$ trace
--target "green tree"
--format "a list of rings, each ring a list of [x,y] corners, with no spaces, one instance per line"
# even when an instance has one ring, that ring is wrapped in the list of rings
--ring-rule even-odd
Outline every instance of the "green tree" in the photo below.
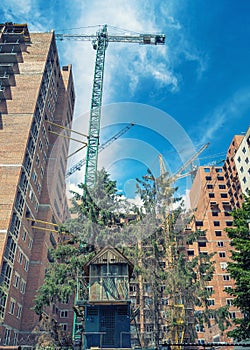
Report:
[[[231,245],[235,248],[232,251],[231,261],[228,265],[228,272],[230,272],[231,276],[235,281],[235,288],[227,289],[228,293],[235,297],[232,304],[236,306],[241,310],[243,317],[232,320],[236,326],[236,328],[227,334],[238,341],[250,338],[250,197],[248,192],[248,196],[246,196],[241,208],[237,209],[232,212],[233,219],[233,225],[234,227],[226,229],[228,235],[231,240]]]
[[[205,232],[199,231],[187,235],[184,228],[192,219],[192,213],[185,211],[183,204],[178,198],[174,199],[175,188],[172,188],[167,176],[155,178],[149,170],[148,174],[141,179],[137,179],[138,185],[138,192],[144,205],[138,211],[140,219],[135,225],[138,241],[137,247],[127,247],[125,253],[135,265],[135,280],[139,286],[139,293],[143,295],[146,286],[151,292],[150,304],[146,306],[145,299],[139,295],[140,307],[140,318],[141,334],[145,331],[142,327],[147,318],[153,320],[155,337],[151,345],[142,334],[141,346],[159,346],[160,323],[167,325],[169,330],[167,335],[171,342],[182,342],[184,334],[187,340],[194,341],[196,337],[194,324],[209,324],[209,316],[212,312],[209,306],[208,300],[212,293],[205,288],[208,281],[212,280],[214,268],[212,260],[213,254],[199,255],[191,260],[187,260],[184,248],[187,241],[192,242],[196,241]],[[216,317],[221,329],[226,327],[220,316],[222,309],[216,312]],[[193,310],[198,306],[203,312],[190,314],[188,310]],[[169,304],[164,308],[161,304],[163,298]],[[161,319],[161,308],[165,309],[164,319]],[[196,319],[196,323],[188,323],[192,316]]]
[[[117,245],[122,242],[120,222],[122,217],[124,217],[129,209],[128,203],[117,194],[116,182],[111,180],[108,173],[103,169],[97,173],[96,185],[92,188],[88,188],[83,184],[79,184],[79,192],[72,192],[73,196],[72,204],[73,208],[74,218],[64,223],[60,229],[62,240],[55,249],[50,249],[50,257],[51,263],[46,271],[44,283],[39,289],[35,299],[35,305],[34,309],[37,314],[42,314],[44,306],[49,306],[54,300],[66,300],[76,291],[77,276],[81,268],[93,255],[96,250],[108,244]]]

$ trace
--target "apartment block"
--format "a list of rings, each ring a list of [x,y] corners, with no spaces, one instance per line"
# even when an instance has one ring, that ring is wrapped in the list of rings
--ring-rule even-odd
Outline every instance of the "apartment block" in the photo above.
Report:
[[[65,182],[66,160],[69,144],[68,138],[58,136],[58,134],[69,136],[68,131],[61,128],[65,126],[70,128],[73,115],[75,97],[71,65],[60,68],[54,32],[46,33],[30,33],[27,24],[0,23],[0,244],[1,292],[0,299],[0,345],[13,345],[20,344],[33,345],[37,335],[36,331],[39,327],[39,319],[32,309],[36,292],[43,282],[46,269],[50,260],[49,249],[57,244],[58,239],[57,226],[69,215],[66,194]],[[69,324],[73,316],[71,311],[64,312],[69,307],[60,304],[46,311],[52,317],[63,324],[63,329],[70,332]]]
[[[187,246],[187,254],[190,259],[194,256],[213,253],[214,255],[215,268],[214,277],[205,288],[212,292],[211,297],[209,301],[211,310],[225,305],[229,306],[229,314],[231,318],[241,317],[241,312],[232,306],[232,297],[226,293],[226,288],[234,286],[234,282],[227,271],[227,264],[230,259],[230,251],[234,248],[230,245],[230,241],[224,229],[233,225],[233,219],[230,214],[232,210],[240,208],[244,199],[244,194],[246,194],[250,188],[250,127],[247,131],[244,135],[235,135],[232,140],[228,149],[226,159],[222,167],[210,166],[204,166],[199,168],[193,183],[190,193],[190,197],[191,207],[195,210],[194,214],[195,222],[193,229],[204,231],[204,235],[200,237],[198,243]],[[230,341],[226,336],[226,332],[222,333],[211,319],[211,328],[197,326],[198,339],[200,343],[216,341]],[[195,310],[198,312],[203,310]]]
[[[242,142],[244,136],[242,135],[235,135],[228,149],[225,164],[224,162],[223,168],[225,173],[226,183],[228,194],[230,198],[230,203],[233,209],[234,208],[239,208],[243,200],[242,182],[240,181],[239,174],[236,164],[237,163],[238,163],[237,159],[236,154]],[[239,157],[238,155],[238,159],[240,159]]]
[[[197,242],[187,246],[187,254],[190,260],[193,256],[202,255],[213,254],[214,268],[215,268],[213,277],[204,288],[211,292],[208,302],[211,310],[225,306],[229,306],[229,314],[231,319],[240,317],[240,313],[232,304],[232,297],[226,292],[226,288],[234,286],[234,283],[227,271],[227,265],[230,258],[230,251],[232,248],[230,245],[230,240],[224,228],[232,227],[233,219],[230,213],[233,208],[232,202],[228,190],[226,173],[222,167],[214,167],[209,166],[199,168],[193,183],[190,193],[191,208],[196,209],[194,214],[195,222],[194,220],[195,230],[201,230],[203,233],[199,238]],[[211,327],[196,325],[196,329],[199,343],[210,342],[227,342],[232,340],[227,338],[226,332],[221,332],[213,319],[213,315],[211,315]],[[202,312],[202,309],[197,308],[196,312]]]
[[[239,182],[241,186],[242,192],[245,196],[250,190],[250,126],[242,139],[242,140],[235,154],[235,162],[236,168],[238,175]]]

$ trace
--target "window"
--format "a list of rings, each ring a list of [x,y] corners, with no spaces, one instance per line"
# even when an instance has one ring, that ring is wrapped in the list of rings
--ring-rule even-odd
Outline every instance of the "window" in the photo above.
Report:
[[[40,150],[40,152],[43,148],[43,144],[41,140],[39,140],[38,146]]]
[[[215,197],[214,193],[209,193],[209,198],[214,198]]]
[[[207,301],[207,305],[210,306],[216,305],[215,304],[215,300],[213,299],[208,299]]]
[[[245,175],[243,178],[243,182],[245,185],[247,181]]]
[[[32,175],[32,179],[36,185],[37,180],[37,176],[36,171],[33,171]]]
[[[249,162],[249,161],[248,157],[246,157],[245,162],[247,165]]]
[[[22,310],[22,305],[18,303],[17,306],[17,316],[15,317],[20,318],[21,318]]]
[[[205,340],[203,339],[198,339],[198,344],[200,345],[204,345],[205,344]]]
[[[165,285],[161,285],[163,286],[160,286],[160,292],[162,293],[166,290],[166,286]]]
[[[222,241],[218,241],[217,244],[218,247],[223,247],[224,246],[224,242]]]
[[[201,247],[206,247],[206,242],[200,241],[202,242],[198,242],[198,246]]]
[[[208,184],[207,187],[207,189],[213,189],[213,185],[212,184]]]
[[[4,283],[8,288],[10,284],[10,281],[12,270],[11,266],[6,262],[4,260],[2,268],[2,276],[4,280]]]
[[[22,236],[21,237],[23,241],[25,241],[27,236],[27,232],[24,230],[23,229]]]
[[[218,216],[218,211],[212,211],[212,216]]]
[[[217,168],[215,169],[217,173],[221,173],[222,172],[222,168]]]
[[[225,258],[226,257],[226,253],[224,252],[219,252],[219,257],[221,258]]]
[[[240,170],[240,172],[243,173],[244,169],[241,165]]]
[[[32,247],[33,241],[30,237],[28,241],[28,248],[31,249]]]
[[[196,221],[196,226],[203,226],[203,221]]]
[[[187,252],[188,256],[194,256],[194,250],[188,250]]]
[[[60,327],[63,332],[66,332],[68,330],[68,326],[67,323],[62,323],[61,322]]]
[[[223,280],[225,281],[229,281],[230,279],[230,275],[226,274],[228,275],[223,275]]]
[[[30,200],[33,201],[34,195],[34,194],[31,188],[30,187],[29,196]]]
[[[233,221],[226,221],[226,226],[232,226],[233,225]]]
[[[196,328],[196,332],[204,332],[205,330],[203,325],[202,324],[198,324],[194,327]]]
[[[10,303],[9,309],[9,313],[13,315],[14,314],[16,301],[15,299],[11,298]]]
[[[17,273],[16,272],[14,276],[14,280],[13,284],[15,288],[19,288],[20,279],[20,275]]]
[[[230,306],[234,305],[232,303],[233,299],[226,299],[226,305]]]
[[[246,149],[247,148],[243,147],[242,151],[245,155],[246,151]]]
[[[241,161],[241,159],[240,155],[237,159],[237,160],[240,164]]]
[[[19,333],[15,332],[14,333],[13,345],[17,345],[18,339],[18,334]]]
[[[227,263],[225,262],[221,262],[220,265],[221,269],[223,270],[227,269]]]
[[[204,168],[204,172],[208,173],[209,171],[210,173],[210,168]]]
[[[11,330],[7,328],[5,329],[4,340],[4,345],[8,345],[10,344],[11,336]]]
[[[26,257],[25,259],[24,266],[24,270],[27,271],[28,271],[29,263],[29,261]]]
[[[39,155],[36,155],[36,160],[35,160],[37,168],[40,164],[40,160]]]
[[[208,286],[204,288],[208,291],[208,292],[212,294],[213,292],[213,287],[212,286]]]
[[[14,262],[14,261],[16,249],[16,244],[11,235],[9,235],[7,240],[6,251],[6,258],[7,256],[12,263]]]
[[[224,181],[224,177],[223,176],[219,176],[217,177],[218,181]]]
[[[228,197],[227,193],[220,193],[220,197],[223,198],[227,198]]]
[[[214,222],[214,226],[220,226],[220,221],[214,221],[213,224]]]
[[[40,169],[41,176],[43,177],[44,175],[44,168],[42,166]]]
[[[222,236],[222,231],[215,231],[215,235],[218,236]]]
[[[226,185],[222,184],[219,184],[218,188],[219,186],[219,189],[226,189]]]
[[[23,295],[25,293],[26,285],[26,281],[23,279],[21,279],[20,287],[20,291]]]
[[[137,285],[135,284],[131,284],[129,288],[130,288],[130,292],[136,292],[137,290]]]
[[[234,312],[229,312],[229,318],[231,319],[235,319],[236,317],[236,313]]]
[[[68,316],[68,310],[61,310],[60,313],[60,317],[63,318],[67,318]]]
[[[19,250],[18,262],[21,264],[22,264],[23,258],[24,257],[22,252]]]

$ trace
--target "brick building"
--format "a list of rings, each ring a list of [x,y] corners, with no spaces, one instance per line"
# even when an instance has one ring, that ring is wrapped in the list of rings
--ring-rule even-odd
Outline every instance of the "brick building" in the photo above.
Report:
[[[31,308],[34,304],[35,293],[43,281],[49,258],[48,249],[56,244],[58,237],[56,224],[60,223],[69,216],[65,192],[65,174],[69,140],[55,134],[63,131],[56,124],[70,128],[73,114],[75,96],[71,69],[71,65],[60,68],[54,33],[29,33],[27,24],[0,23],[0,252],[1,284],[0,315],[1,319],[0,330],[0,344],[8,345],[28,343],[35,337],[35,330],[38,324],[38,317]],[[62,304],[53,308],[54,313],[53,317],[63,324],[63,330],[68,331],[68,321],[73,316],[68,305]],[[43,222],[54,223],[55,225],[47,224]]]
[[[211,309],[216,309],[222,306],[228,305],[230,318],[242,317],[240,311],[231,305],[232,297],[225,292],[226,288],[234,286],[234,282],[227,271],[227,264],[230,259],[230,251],[232,247],[225,228],[232,226],[233,219],[230,213],[233,209],[240,207],[244,198],[243,195],[249,187],[250,172],[249,163],[250,158],[249,135],[249,129],[245,135],[235,135],[229,147],[223,167],[211,166],[204,167],[199,167],[190,192],[190,197],[191,207],[195,209],[194,216],[194,228],[204,231],[204,236],[200,237],[198,242],[191,245],[187,246],[187,253],[189,258],[202,254],[209,254],[214,253],[215,270],[213,278],[205,288],[212,292],[209,303]],[[211,328],[196,326],[199,343],[207,342],[230,341],[226,335],[227,331],[222,333],[211,318]]]

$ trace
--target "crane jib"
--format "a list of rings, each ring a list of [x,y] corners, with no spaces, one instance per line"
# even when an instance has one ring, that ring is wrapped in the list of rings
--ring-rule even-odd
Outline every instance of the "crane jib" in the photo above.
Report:
[[[87,150],[85,172],[85,178],[84,183],[89,187],[93,187],[95,183],[96,177],[99,144],[100,122],[101,117],[102,97],[103,79],[104,73],[105,51],[109,42],[137,43],[143,45],[165,45],[165,34],[151,34],[147,33],[134,35],[109,35],[107,29],[107,25],[104,25],[95,35],[83,34],[55,34],[56,39],[62,40],[66,39],[71,40],[91,41],[94,49],[96,50],[96,56],[92,94],[90,113],[89,130],[89,140]]]

